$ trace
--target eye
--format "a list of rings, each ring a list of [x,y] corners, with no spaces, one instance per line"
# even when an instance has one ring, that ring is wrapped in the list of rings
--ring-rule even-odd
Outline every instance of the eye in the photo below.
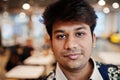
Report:
[[[84,33],[82,32],[77,32],[75,35],[75,36],[80,37],[84,35]]]
[[[62,39],[66,38],[66,35],[62,34],[61,35],[57,35],[56,38],[58,39]]]

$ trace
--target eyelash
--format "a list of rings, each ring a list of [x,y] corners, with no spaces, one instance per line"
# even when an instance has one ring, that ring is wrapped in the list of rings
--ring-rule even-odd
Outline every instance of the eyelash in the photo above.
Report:
[[[64,39],[68,36],[67,35],[61,34],[59,35],[57,35],[56,38],[60,40],[63,39]],[[76,31],[75,36],[80,38],[81,37],[86,34],[82,32],[77,32]]]
[[[75,35],[75,36],[80,37],[86,34],[82,32],[77,32]]]
[[[66,38],[66,35],[62,35],[64,34],[60,35],[57,35],[56,38],[58,39],[62,39]]]

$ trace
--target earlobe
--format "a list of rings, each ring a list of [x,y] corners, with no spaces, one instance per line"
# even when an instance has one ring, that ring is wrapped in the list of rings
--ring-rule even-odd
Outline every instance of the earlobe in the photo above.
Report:
[[[53,50],[52,41],[50,41],[50,46],[51,50]]]
[[[50,40],[50,46],[52,49],[52,42]]]
[[[93,48],[97,47],[96,46],[96,36],[97,35],[93,34]]]

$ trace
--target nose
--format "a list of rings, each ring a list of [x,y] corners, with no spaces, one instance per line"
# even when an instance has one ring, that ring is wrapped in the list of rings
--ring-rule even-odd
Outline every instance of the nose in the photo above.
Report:
[[[76,39],[73,37],[67,37],[67,38],[65,42],[65,46],[64,44],[65,49],[70,50],[76,49],[79,43],[77,43]]]

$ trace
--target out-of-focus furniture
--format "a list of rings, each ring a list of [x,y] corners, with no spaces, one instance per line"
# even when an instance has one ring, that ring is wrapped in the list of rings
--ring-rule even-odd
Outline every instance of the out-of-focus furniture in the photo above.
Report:
[[[103,63],[108,64],[120,65],[120,59],[119,61],[120,57],[120,52],[99,52],[98,55],[100,59],[101,59]]]
[[[6,78],[20,79],[37,79],[42,75],[44,71],[44,67],[42,66],[29,66],[23,65],[19,65],[15,67],[9,71],[5,74]]]
[[[24,64],[31,65],[46,65],[44,66],[49,65],[50,65],[54,63],[55,61],[53,54],[49,54],[45,55],[44,52],[40,52],[42,53],[39,53],[39,55],[35,55],[37,54],[31,56],[24,60]]]
[[[51,51],[47,51],[45,50],[41,52],[35,51],[35,53],[31,56],[24,60],[24,64],[27,65],[41,66],[44,66],[45,68],[44,75],[45,75],[49,73],[54,69],[56,64],[56,60],[55,60],[54,56]]]

